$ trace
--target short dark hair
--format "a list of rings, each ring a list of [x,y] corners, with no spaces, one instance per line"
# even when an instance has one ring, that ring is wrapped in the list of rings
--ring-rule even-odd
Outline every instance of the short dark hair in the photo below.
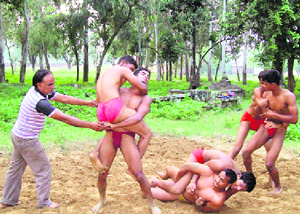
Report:
[[[125,55],[123,56],[119,59],[118,64],[120,64],[124,59],[126,63],[127,64],[133,64],[137,70],[138,66],[136,61],[132,56],[126,55]]]
[[[231,169],[226,169],[224,170],[226,174],[227,175],[225,176],[230,178],[228,182],[228,183],[232,184],[233,183],[237,180],[237,176],[235,172]]]
[[[267,82],[271,84],[272,83],[274,83],[278,85],[279,86],[281,78],[281,77],[280,73],[276,70],[269,70],[264,72],[263,71],[263,75],[262,73],[260,80],[261,78],[262,80]]]
[[[258,79],[260,80],[264,74],[265,74],[266,70],[261,71],[258,75]]]
[[[241,175],[240,179],[243,180],[247,187],[247,191],[246,189],[247,192],[251,192],[254,188],[256,184],[256,179],[253,173],[251,172],[242,172]]]
[[[48,70],[44,69],[39,69],[35,74],[33,77],[32,81],[32,85],[35,87],[37,87],[37,83],[41,83],[42,82],[44,77],[49,74],[52,74],[52,72]]]
[[[151,73],[148,69],[141,67],[142,68],[137,68],[139,69],[135,70],[133,74],[136,76],[141,72],[139,71],[143,71],[143,70],[147,72],[148,72],[150,78],[151,74]]]

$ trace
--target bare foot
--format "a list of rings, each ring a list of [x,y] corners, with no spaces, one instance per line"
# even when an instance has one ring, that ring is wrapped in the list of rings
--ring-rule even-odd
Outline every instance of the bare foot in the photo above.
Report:
[[[161,179],[165,180],[169,179],[168,178],[167,174],[159,170],[155,169],[156,173],[158,174]]]
[[[16,206],[21,204],[21,203],[19,200],[16,205],[8,205],[1,203],[0,204],[0,209],[4,209],[8,207],[11,207]]]
[[[153,178],[152,176],[149,180],[149,183],[151,187],[156,187],[155,181],[158,180],[154,175]]]
[[[274,187],[272,191],[269,193],[274,194],[278,194],[284,189],[280,186],[278,187]]]
[[[48,207],[52,209],[60,207],[60,204],[55,203],[51,203]]]
[[[107,201],[102,201],[104,202],[100,202],[92,208],[92,211],[95,213],[97,213],[101,208],[105,206],[106,202]]]
[[[91,162],[94,169],[100,173],[105,173],[108,169],[109,168],[101,164],[100,160],[98,159],[97,154],[96,156],[93,152],[91,153],[90,153],[89,157]]]
[[[6,208],[10,206],[5,204],[0,203],[0,207],[1,209],[5,209]]]
[[[154,214],[161,214],[161,210],[155,205],[153,206],[151,206],[151,213]]]
[[[126,171],[126,173],[130,175],[133,179],[137,181],[131,170],[128,168]]]

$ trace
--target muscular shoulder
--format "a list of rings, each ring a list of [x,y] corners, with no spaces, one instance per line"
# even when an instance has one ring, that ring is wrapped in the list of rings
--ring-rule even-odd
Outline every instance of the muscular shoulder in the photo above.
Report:
[[[151,103],[152,102],[152,98],[148,95],[143,95],[142,98],[142,102],[150,102]]]
[[[294,93],[293,93],[290,91],[286,89],[283,89],[283,93],[282,93],[284,97],[286,103],[287,102],[291,102],[296,101],[296,97],[295,97]]]

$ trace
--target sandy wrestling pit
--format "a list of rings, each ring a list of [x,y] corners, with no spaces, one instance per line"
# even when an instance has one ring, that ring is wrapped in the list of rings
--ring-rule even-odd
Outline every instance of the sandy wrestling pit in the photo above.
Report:
[[[53,174],[51,193],[50,196],[53,201],[61,204],[61,207],[53,210],[48,208],[36,210],[36,199],[35,184],[32,172],[28,166],[23,176],[23,182],[20,200],[22,204],[18,206],[0,210],[0,213],[19,214],[28,213],[32,214],[45,213],[49,214],[60,213],[70,213],[79,214],[83,213],[92,214],[91,208],[98,203],[99,197],[96,185],[97,178],[97,174],[91,165],[88,156],[89,152],[93,150],[95,145],[86,145],[79,149],[68,149],[68,151],[63,151],[59,147],[46,150],[51,162]],[[282,150],[277,161],[277,165],[280,175],[281,183],[284,189],[280,195],[270,195],[271,188],[268,183],[268,174],[264,164],[265,156],[264,150],[260,149],[254,153],[253,158],[254,163],[253,167],[257,180],[257,186],[251,193],[241,192],[231,197],[222,208],[220,213],[236,214],[279,213],[300,213],[300,157],[292,152]],[[152,139],[147,151],[143,159],[144,173],[148,179],[155,175],[155,169],[159,169],[164,170],[166,166],[171,165],[180,167],[188,157],[191,151],[198,148],[217,149],[228,153],[233,144],[233,140],[225,137],[210,139],[196,139],[174,138],[157,136]],[[133,180],[126,172],[127,166],[122,156],[119,150],[112,166],[108,180],[107,197],[107,205],[97,213],[139,214],[150,213],[146,200],[142,196],[138,183]],[[161,209],[162,213],[169,214],[187,214],[199,212],[195,206],[180,201],[168,202],[163,202],[156,200],[157,206]],[[4,155],[0,156],[0,196],[2,196],[2,189],[6,172],[9,164],[9,157]],[[241,155],[239,155],[236,160],[240,169],[244,171]]]

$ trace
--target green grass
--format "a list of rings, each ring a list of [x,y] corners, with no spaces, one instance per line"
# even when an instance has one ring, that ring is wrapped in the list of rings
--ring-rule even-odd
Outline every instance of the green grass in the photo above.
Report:
[[[251,102],[252,93],[254,88],[259,86],[255,75],[248,78],[247,85],[243,85],[235,80],[235,76],[228,76],[233,84],[237,84],[245,89],[246,93],[246,97],[238,107],[225,109],[215,108],[209,111],[205,111],[202,107],[205,103],[192,100],[187,98],[180,102],[165,102],[153,103],[151,107],[150,112],[145,119],[148,124],[155,134],[173,136],[193,138],[194,137],[221,137],[230,136],[234,140],[238,130],[240,118]],[[10,131],[17,117],[21,101],[26,92],[31,86],[32,77],[34,72],[28,71],[26,74],[25,84],[19,84],[19,78],[18,74],[12,75],[10,71],[5,73],[9,83],[0,84],[0,133],[1,137],[0,150],[5,151],[9,151],[13,148],[10,138]],[[68,150],[70,144],[92,144],[96,145],[97,141],[104,135],[104,132],[98,132],[88,129],[83,129],[70,126],[62,122],[47,118],[45,126],[40,136],[40,140],[46,147],[54,145],[59,146],[64,150]],[[74,68],[70,71],[58,68],[52,70],[54,74],[56,82],[56,91],[87,100],[94,99],[96,95],[94,79],[96,72],[90,71],[89,82],[82,84],[82,80],[76,83],[76,72]],[[154,97],[165,96],[170,89],[188,89],[189,83],[184,80],[181,81],[177,78],[171,82],[161,81],[155,81],[156,75],[155,72],[151,77],[149,85],[149,96]],[[54,105],[65,113],[89,121],[96,121],[96,108],[92,108],[84,106],[75,106],[53,102]],[[299,124],[289,126],[284,145],[285,148],[295,151],[300,154],[300,147],[298,143],[300,139],[300,131]],[[206,77],[202,74],[201,84],[208,84]],[[299,98],[299,80],[297,79],[296,97]],[[250,139],[254,132],[251,131],[246,140]],[[82,71],[80,71],[80,77],[82,77]],[[124,86],[130,86],[127,82]],[[73,87],[75,83],[78,87]]]

